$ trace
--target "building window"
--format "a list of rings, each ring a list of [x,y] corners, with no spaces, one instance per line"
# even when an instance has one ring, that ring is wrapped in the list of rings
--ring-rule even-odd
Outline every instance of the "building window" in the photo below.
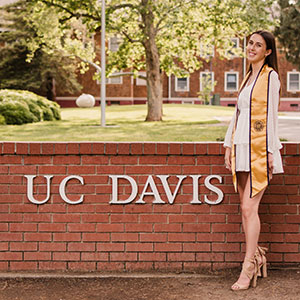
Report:
[[[287,91],[291,92],[295,92],[300,91],[300,72],[288,72],[287,75]]]
[[[234,49],[238,49],[239,47],[239,39],[237,38],[231,38],[231,40],[232,44],[231,49],[226,52],[226,55],[230,57],[231,59],[237,56],[234,52]]]
[[[111,37],[109,40],[109,44],[108,46],[110,47],[108,47],[110,51],[115,52],[117,52],[119,48],[119,46],[122,40],[120,37],[114,36],[116,37]]]
[[[225,72],[225,91],[237,91],[238,89],[238,72]]]
[[[189,77],[185,77],[181,78],[175,77],[175,91],[180,92],[185,91],[183,92],[189,91]]]
[[[115,77],[110,77],[106,79],[106,83],[109,84],[121,84],[123,83],[122,78],[122,76],[117,76]],[[118,73],[120,73],[120,72],[116,72],[111,75]]]
[[[200,72],[200,91],[203,91],[204,89],[207,85],[211,85],[211,91],[214,91],[214,85],[215,87],[214,80],[214,72]]]
[[[147,81],[145,79],[138,77],[136,79],[136,85],[139,86],[145,86],[147,85]],[[146,77],[146,72],[139,72],[138,74],[142,76]]]

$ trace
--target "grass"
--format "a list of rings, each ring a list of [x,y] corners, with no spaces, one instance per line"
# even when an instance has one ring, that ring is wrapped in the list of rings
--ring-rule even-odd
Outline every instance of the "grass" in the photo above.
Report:
[[[216,117],[223,116],[232,116],[234,108],[214,106],[190,105],[181,105],[169,104],[164,106],[164,114],[162,122],[145,122],[146,110],[146,105],[120,106],[108,106],[106,109],[106,123],[107,127],[100,127],[100,120],[101,115],[99,106],[90,109],[72,108],[66,108],[62,109],[62,121],[44,122],[31,124],[19,125],[4,125],[0,126],[0,135],[2,141],[210,141],[223,140],[227,127],[217,121]]]

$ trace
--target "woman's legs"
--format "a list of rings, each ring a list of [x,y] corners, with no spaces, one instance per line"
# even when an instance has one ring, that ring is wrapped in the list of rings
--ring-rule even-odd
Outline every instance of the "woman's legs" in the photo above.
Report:
[[[237,172],[237,176],[238,190],[240,198],[242,213],[242,219],[243,229],[245,233],[246,247],[246,252],[245,257],[250,259],[253,258],[257,247],[260,231],[260,221],[258,213],[259,204],[265,190],[265,189],[258,194],[252,198],[250,198],[250,176],[248,172]],[[236,283],[243,286],[247,285],[250,281],[246,274],[241,273],[239,278]],[[232,287],[234,289],[238,289],[235,283]]]

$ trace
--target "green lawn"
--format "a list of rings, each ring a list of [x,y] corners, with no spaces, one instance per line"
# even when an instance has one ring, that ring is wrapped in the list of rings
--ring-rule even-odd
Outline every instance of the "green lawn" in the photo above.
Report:
[[[1,141],[214,141],[223,139],[226,131],[226,126],[219,124],[215,117],[222,116],[232,116],[234,109],[226,107],[193,105],[181,105],[169,104],[164,106],[164,111],[163,122],[144,122],[146,114],[146,105],[119,106],[115,105],[106,107],[106,121],[107,127],[103,128],[100,125],[100,107],[96,107],[91,109],[71,108],[62,109],[62,121],[46,122],[22,125],[4,125],[0,126]]]

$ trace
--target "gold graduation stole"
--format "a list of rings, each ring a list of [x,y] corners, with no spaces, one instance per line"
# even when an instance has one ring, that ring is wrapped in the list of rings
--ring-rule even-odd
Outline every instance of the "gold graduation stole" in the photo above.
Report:
[[[265,64],[260,70],[256,78],[250,93],[250,109],[249,124],[250,128],[249,133],[249,157],[250,179],[250,197],[252,198],[266,187],[269,183],[268,156],[268,141],[267,130],[269,87],[270,75],[273,69]],[[235,153],[236,147],[233,143],[235,130],[238,116],[238,110],[236,107],[236,118],[235,125],[233,130],[232,139],[231,157],[234,188],[237,192],[237,184],[235,160],[236,156]],[[239,94],[250,76],[250,71],[244,79],[241,85],[239,92]]]

